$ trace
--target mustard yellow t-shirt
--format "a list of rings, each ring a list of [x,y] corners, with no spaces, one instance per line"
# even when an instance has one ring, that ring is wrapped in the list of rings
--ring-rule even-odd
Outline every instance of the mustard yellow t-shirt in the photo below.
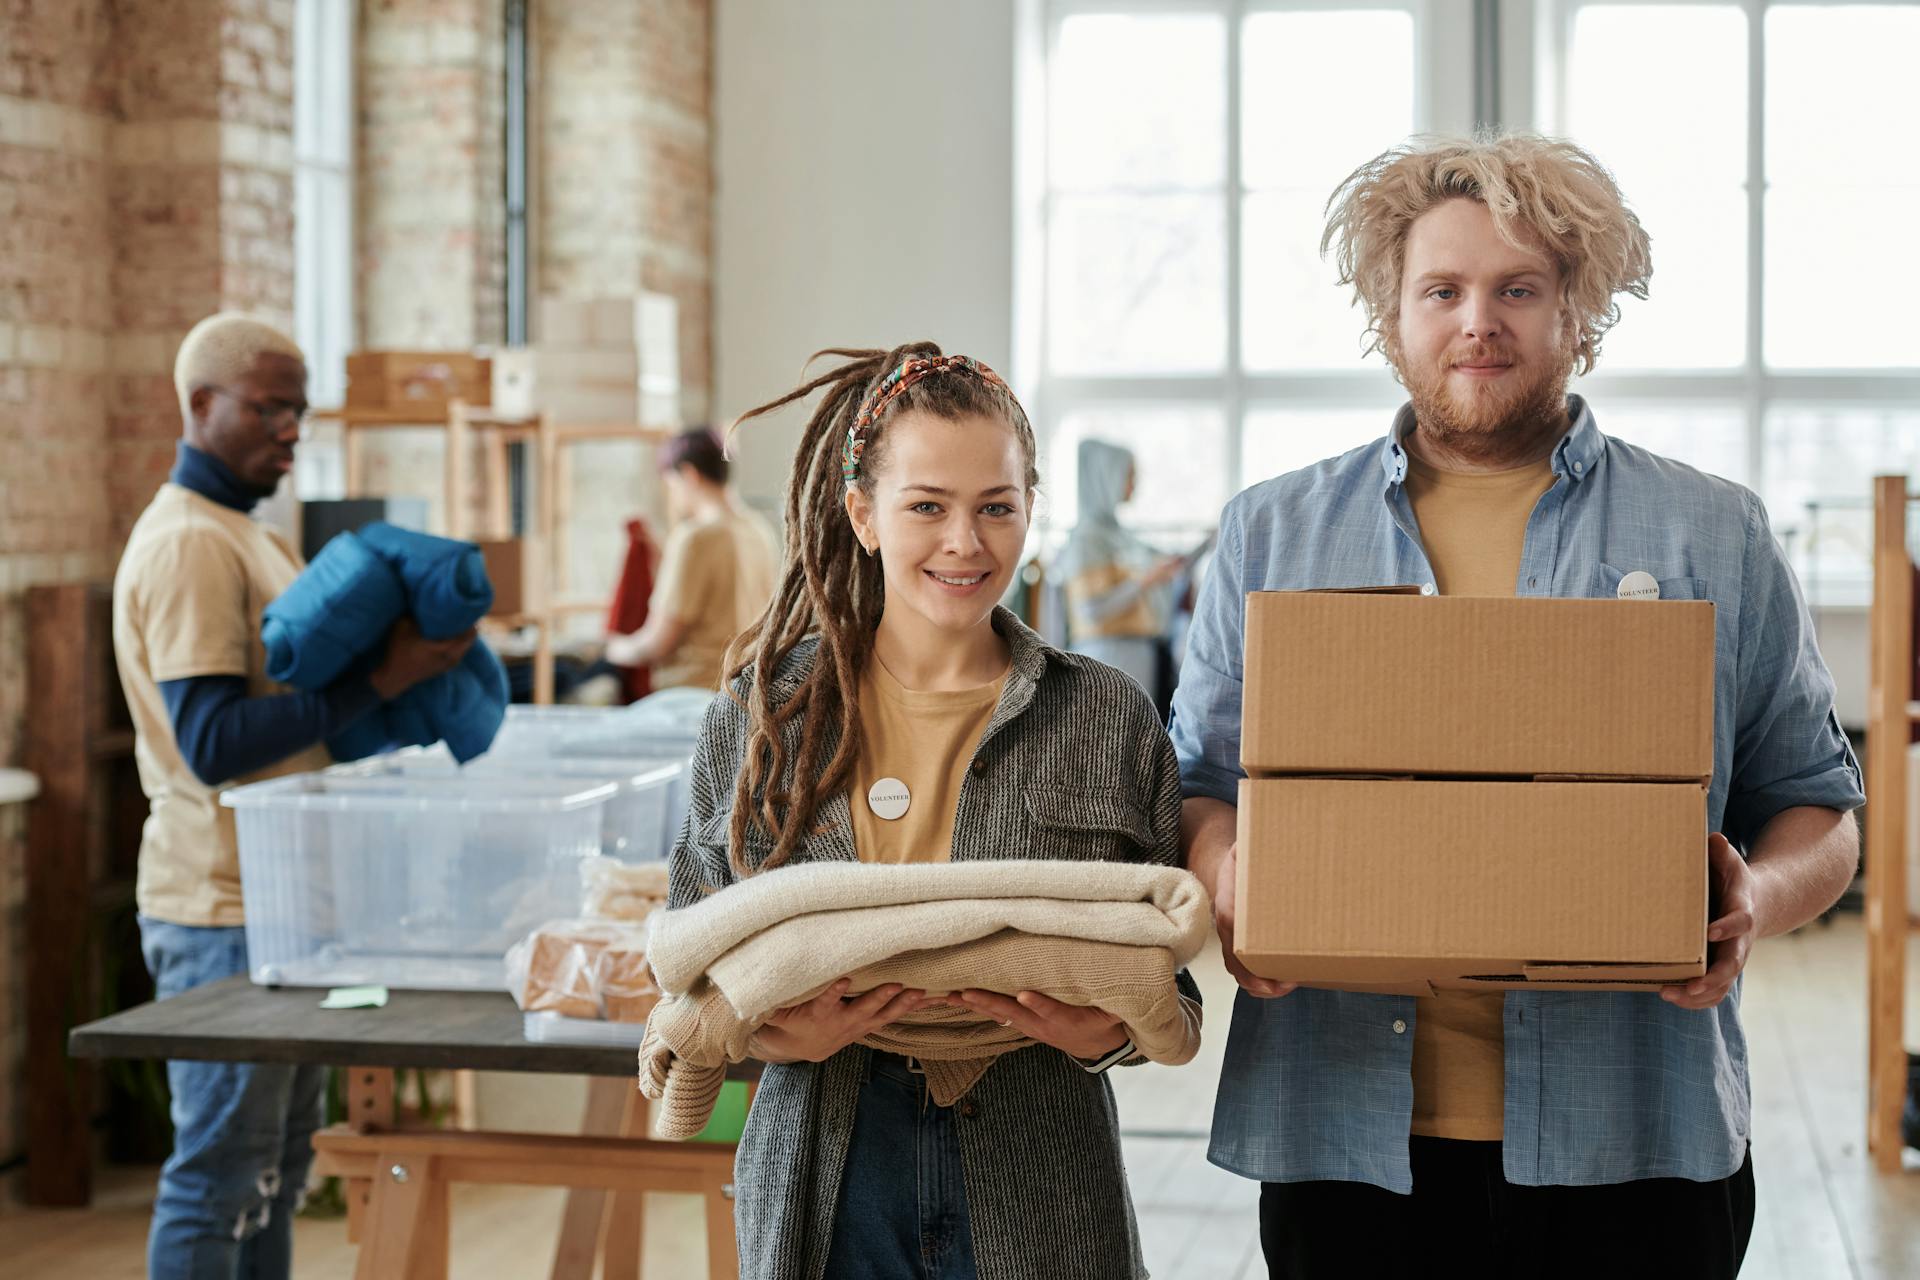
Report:
[[[857,692],[862,737],[849,798],[855,851],[862,862],[891,863],[949,860],[958,801],[974,753],[1000,699],[1006,675],[989,684],[957,691],[918,691],[905,688],[875,657],[868,658]],[[869,797],[875,783],[890,779],[903,784],[908,798],[905,813],[892,820],[877,815]]]
[[[267,678],[260,634],[262,610],[294,581],[304,565],[282,535],[247,516],[174,484],[164,484],[132,529],[114,583],[113,636],[118,671],[136,733],[135,760],[151,808],[143,828],[136,881],[136,907],[146,916],[186,926],[232,926],[244,923],[237,844],[232,812],[219,806],[218,787],[207,787],[184,763],[159,686],[160,682],[209,675],[244,676],[250,698],[288,691]],[[326,767],[332,760],[318,745],[229,785]]]
[[[725,651],[735,637],[758,618],[771,600],[778,560],[774,535],[764,520],[751,510],[737,509],[703,520],[681,522],[669,535],[663,549],[660,574],[649,602],[649,611],[679,619],[689,627],[679,646],[652,667],[652,686],[718,688]]]
[[[1410,459],[1406,487],[1439,593],[1448,596],[1514,596],[1527,523],[1539,499],[1554,481],[1549,461],[1495,473],[1466,474],[1442,472]],[[1443,991],[1419,1001],[1412,1060],[1413,1091],[1412,1132],[1418,1136],[1495,1142],[1503,1137],[1504,1073],[1504,995],[1500,992]]]

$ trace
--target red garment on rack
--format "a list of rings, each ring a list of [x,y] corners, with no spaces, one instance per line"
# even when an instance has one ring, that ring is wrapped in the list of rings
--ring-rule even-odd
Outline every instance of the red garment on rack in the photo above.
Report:
[[[607,629],[609,634],[630,634],[641,629],[647,620],[649,603],[659,562],[660,551],[643,520],[635,518],[626,523],[629,542],[621,573],[615,585],[608,616]],[[623,677],[628,702],[636,700],[650,693],[650,668],[643,666],[618,668]]]

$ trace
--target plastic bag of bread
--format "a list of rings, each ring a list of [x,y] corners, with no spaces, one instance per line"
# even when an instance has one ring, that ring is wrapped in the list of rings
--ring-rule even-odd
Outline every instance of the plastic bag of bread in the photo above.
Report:
[[[668,869],[664,862],[630,865],[608,857],[598,856],[584,860],[581,873],[585,893],[582,910],[583,917],[627,921],[642,921],[654,910],[664,907],[668,896]]]
[[[509,989],[522,1011],[551,1011],[573,1018],[598,1019],[602,1016],[599,959],[608,946],[645,949],[646,931],[621,922],[598,920],[561,920],[541,925],[507,951],[506,962]]]
[[[595,978],[605,1018],[610,1022],[643,1023],[662,996],[646,958],[646,931],[642,928],[603,948],[597,957]]]

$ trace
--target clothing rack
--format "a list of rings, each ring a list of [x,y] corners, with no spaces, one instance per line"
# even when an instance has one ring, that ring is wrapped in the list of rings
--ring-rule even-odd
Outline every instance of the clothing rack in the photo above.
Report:
[[[1913,629],[1914,561],[1908,549],[1908,518],[1914,499],[1905,476],[1878,476],[1874,482],[1874,556],[1867,756],[1867,825],[1866,924],[1868,939],[1868,1144],[1879,1172],[1896,1173],[1902,1168],[1901,1114],[1908,1087],[1905,1014],[1908,943],[1915,924],[1908,902],[1908,778],[1911,729],[1920,719],[1920,703],[1912,699],[1916,660]]]

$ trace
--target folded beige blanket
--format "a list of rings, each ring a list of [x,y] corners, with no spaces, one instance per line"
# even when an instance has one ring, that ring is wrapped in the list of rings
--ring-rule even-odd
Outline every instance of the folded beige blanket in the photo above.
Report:
[[[1123,1021],[1142,1055],[1171,1065],[1190,1061],[1199,1044],[1199,1006],[1178,994],[1173,977],[1203,947],[1210,924],[1209,899],[1197,880],[1181,869],[1110,863],[996,861],[909,865],[807,864],[758,875],[692,906],[655,917],[648,955],[665,996],[650,1018],[640,1053],[641,1088],[659,1107],[659,1132],[666,1138],[687,1138],[705,1126],[728,1064],[746,1059],[752,1034],[771,1012],[812,998],[845,975],[854,995],[893,981],[939,994],[971,987],[1008,993],[1032,989],[1067,1003],[1101,1008]],[[969,1008],[927,1008],[864,1039],[863,1044],[919,1059],[937,1104],[950,1105],[966,1093],[999,1055],[1035,1043]]]

